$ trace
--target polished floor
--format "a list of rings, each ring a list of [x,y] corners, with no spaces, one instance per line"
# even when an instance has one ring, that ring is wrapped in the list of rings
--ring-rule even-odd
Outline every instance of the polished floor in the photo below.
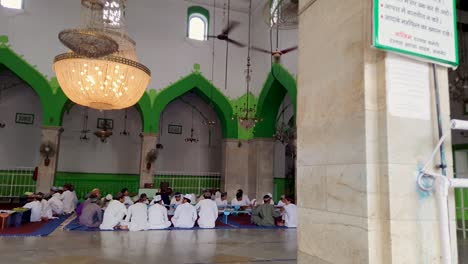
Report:
[[[165,231],[127,232],[68,232],[58,229],[48,237],[42,238],[0,238],[0,263],[21,264],[25,263],[46,264],[50,263],[59,264],[102,264],[153,263],[176,264],[246,263],[272,263],[276,264],[291,263],[296,263],[296,229],[284,230],[187,230]]]

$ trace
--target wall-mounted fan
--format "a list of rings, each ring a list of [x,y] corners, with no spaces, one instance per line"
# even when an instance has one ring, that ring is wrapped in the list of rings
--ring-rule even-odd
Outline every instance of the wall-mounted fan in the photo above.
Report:
[[[146,162],[147,162],[146,166],[147,170],[150,170],[152,165],[152,163],[156,161],[158,156],[158,150],[156,149],[152,149],[147,153],[146,158]]]
[[[44,158],[44,164],[45,166],[49,166],[50,162],[50,157],[53,157],[55,154],[55,147],[53,143],[49,141],[47,142],[45,142],[40,145],[40,152],[41,154]]]

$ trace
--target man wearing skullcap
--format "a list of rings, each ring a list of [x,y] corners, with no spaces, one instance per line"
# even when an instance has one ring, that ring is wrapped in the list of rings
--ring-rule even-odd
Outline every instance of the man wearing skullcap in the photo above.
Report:
[[[98,227],[102,230],[114,230],[114,228],[119,228],[124,216],[127,214],[127,209],[125,205],[124,204],[124,195],[121,193],[117,193],[115,197],[114,196],[115,199],[110,202],[104,213],[103,220],[102,224]]]
[[[191,195],[189,194],[185,194],[187,195],[184,195],[182,204],[178,206],[177,207],[175,211],[174,216],[171,220],[174,225],[174,227],[183,228],[191,228],[194,226],[195,222],[197,219],[197,213],[195,208],[191,203],[192,199],[193,199]]]
[[[216,204],[211,198],[211,192],[205,192],[203,196],[205,198],[202,200],[200,200],[196,206],[196,209],[199,210],[199,214],[198,225],[202,228],[214,228],[215,226],[216,219],[218,218],[218,208]]]
[[[270,204],[271,197],[267,194],[263,198],[264,203],[253,208],[252,213],[252,223],[253,223],[259,226],[275,226],[275,218],[281,216],[278,212],[275,211],[274,205]]]
[[[151,229],[163,229],[167,228],[171,226],[171,222],[168,219],[168,212],[166,208],[162,205],[162,199],[161,195],[156,195],[153,199],[152,204],[148,210],[148,228]]]
[[[98,227],[99,227],[102,222],[102,210],[98,204],[97,206],[98,197],[96,194],[92,194],[87,198],[88,204],[83,209],[81,214],[79,217],[79,223],[82,225],[93,228]]]

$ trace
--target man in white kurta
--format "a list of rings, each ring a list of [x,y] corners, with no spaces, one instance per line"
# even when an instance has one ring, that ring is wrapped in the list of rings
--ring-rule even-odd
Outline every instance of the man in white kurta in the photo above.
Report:
[[[172,197],[170,204],[170,208],[168,212],[169,215],[174,215],[175,209],[175,208],[181,204],[182,204],[182,195],[178,192],[176,192],[174,196],[175,197]]]
[[[64,206],[61,198],[62,198],[61,194],[57,192],[55,192],[49,200],[48,202],[49,206],[51,209],[53,214],[56,215],[62,215],[64,212]]]
[[[68,185],[66,185],[65,184],[64,189],[65,190],[62,195],[63,207],[64,205],[63,209],[65,214],[70,214],[74,212],[75,208],[75,197],[73,193],[70,190]]]
[[[171,218],[173,225],[174,223],[174,227],[183,228],[191,228],[194,226],[195,222],[197,219],[197,213],[195,208],[191,203],[192,197],[190,194],[186,194],[183,199],[183,203],[176,208],[175,213],[172,219]]]
[[[297,227],[297,208],[295,204],[293,204],[293,199],[289,197],[288,196],[285,200],[284,212],[283,217],[284,221],[284,225],[287,227],[294,228],[292,227]]]
[[[34,200],[24,205],[23,208],[27,208],[31,210],[30,222],[40,222],[41,220],[42,205],[40,201],[39,202],[34,194],[33,199]]]
[[[127,214],[127,209],[123,203],[124,201],[124,196],[120,193],[119,193],[115,196],[116,200],[112,200],[108,205],[108,206],[104,212],[103,221],[101,225],[98,227],[102,230],[114,230],[114,228],[119,227],[122,221],[123,221],[123,217]]]
[[[282,195],[280,199],[280,202],[279,200],[277,206],[280,207],[284,207],[286,205],[285,202],[285,195]]]
[[[45,220],[52,219],[54,218],[52,210],[47,200],[42,197],[44,196],[40,195],[38,199],[41,203],[41,218]]]
[[[121,189],[123,190],[121,191],[124,196],[124,203],[128,208],[131,205],[135,204],[134,203],[130,196],[129,197],[129,193],[128,188],[123,188],[125,189]]]
[[[204,199],[199,201],[197,205],[196,204],[196,208],[199,212],[199,214],[198,225],[202,228],[213,228],[215,227],[215,223],[218,217],[218,208],[216,204],[211,198],[211,193],[208,192],[204,194]]]
[[[162,205],[162,199],[160,195],[156,195],[153,199],[152,203],[153,203],[148,210],[148,229],[165,229],[171,226],[171,222],[168,219],[168,212],[166,208]]]
[[[226,207],[228,204],[227,197],[227,193],[223,192],[225,193],[220,193],[219,197],[216,197],[215,201],[218,207]]]
[[[236,198],[233,198],[230,205],[235,206],[245,207],[250,205],[250,203],[247,203],[247,202],[243,197],[242,193],[237,192],[239,193],[236,194]]]
[[[138,202],[132,205],[128,208],[128,211],[125,220],[126,223],[128,223],[128,229],[131,231],[139,231],[146,230],[148,227],[148,208],[146,202],[147,202],[146,195],[147,194],[142,194],[139,199]]]

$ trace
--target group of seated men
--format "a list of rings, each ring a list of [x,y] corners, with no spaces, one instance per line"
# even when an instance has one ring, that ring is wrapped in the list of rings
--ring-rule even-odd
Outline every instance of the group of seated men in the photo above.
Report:
[[[220,210],[229,206],[226,193],[216,192],[214,197],[210,191],[205,191],[199,199],[193,194],[185,194],[175,193],[172,199],[160,193],[154,196],[151,203],[146,194],[141,194],[135,204],[130,197],[126,187],[114,197],[107,195],[105,199],[100,199],[100,191],[96,188],[90,193],[87,200],[76,209],[80,224],[89,227],[98,227],[102,230],[127,229],[131,231],[138,231],[150,229],[164,229],[173,226],[179,228],[193,228],[196,222],[200,228],[214,228]],[[251,200],[239,189],[235,197],[231,202],[230,206],[242,211],[252,213],[252,223],[261,226],[278,226],[297,227],[297,209],[291,197],[283,197],[276,207],[272,201],[272,195],[268,194],[263,197],[263,204],[257,204],[256,200]],[[163,200],[170,200],[169,204]],[[169,222],[169,215],[173,216]]]
[[[73,213],[78,203],[78,199],[72,184],[66,184],[62,187],[52,187],[49,193],[46,194],[39,192],[28,196],[29,202],[24,205],[23,208],[27,208],[31,210],[31,215],[30,222],[38,222],[56,218],[61,215]]]

